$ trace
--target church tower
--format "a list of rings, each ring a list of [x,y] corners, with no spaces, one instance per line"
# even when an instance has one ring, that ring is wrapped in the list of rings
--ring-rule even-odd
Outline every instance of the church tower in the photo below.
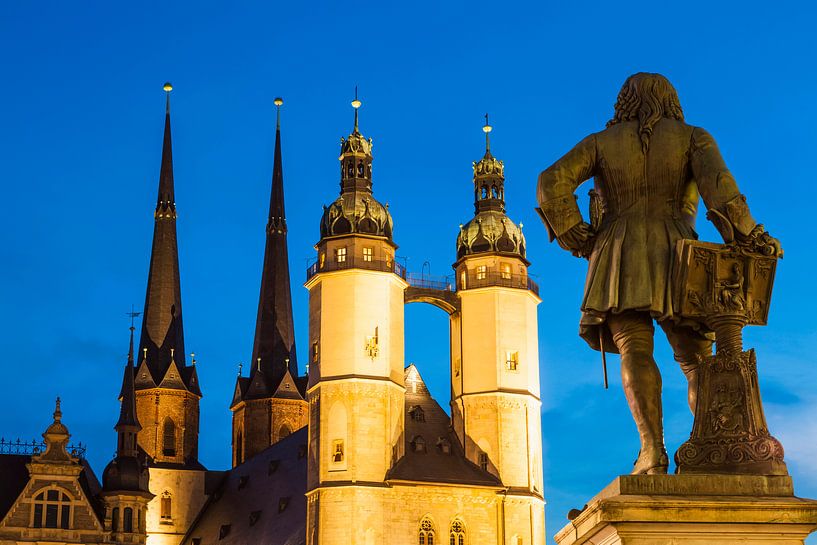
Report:
[[[186,366],[185,358],[179,266],[176,230],[176,208],[173,176],[169,96],[172,87],[166,83],[166,112],[158,196],[154,216],[154,232],[142,326],[138,353],[139,363],[135,379],[137,412],[140,416],[142,428],[138,435],[138,445],[148,456],[150,462],[180,466],[197,465],[199,420],[199,400],[201,396],[195,366]]]
[[[387,472],[403,450],[405,388],[404,383],[404,310],[405,272],[395,261],[391,217],[387,208],[375,199],[372,192],[372,143],[359,132],[358,112],[361,102],[354,98],[354,130],[341,144],[340,164],[341,170],[340,196],[324,210],[320,226],[317,262],[308,269],[306,287],[309,291],[309,383],[307,397],[309,405],[309,449],[307,487],[307,545],[356,543],[356,528],[379,527],[387,515],[384,501],[380,501]]]
[[[525,528],[538,528],[540,536],[544,534],[539,371],[537,321],[538,288],[528,277],[528,262],[525,257],[525,239],[521,230],[505,213],[504,163],[493,157],[490,148],[490,127],[486,116],[486,150],[482,159],[473,165],[474,177],[475,217],[461,228],[457,240],[456,283],[461,305],[461,315],[452,317],[452,423],[469,460],[497,476],[508,490],[509,497],[519,497],[505,508],[506,525],[524,521],[520,535],[526,535]]]
[[[283,103],[282,99],[276,98],[277,115],[271,195],[266,232],[266,242],[254,342],[249,377],[238,377],[231,409],[233,416],[233,466],[240,464],[279,440],[307,424],[307,406],[305,397],[306,378],[298,376],[288,260],[286,215],[285,217],[280,122],[280,107]]]
[[[173,87],[168,83],[163,87],[167,94],[164,133],[157,203],[154,214],[154,232],[139,349],[136,355],[139,361],[134,379],[136,410],[141,428],[137,436],[137,444],[147,457],[150,491],[154,497],[148,505],[146,524],[149,545],[178,545],[205,501],[205,469],[198,461],[199,404],[201,396],[194,358],[188,367],[185,360],[179,266],[176,230],[176,209],[172,157],[169,94]]]
[[[111,542],[119,544],[144,544],[146,540],[146,515],[148,502],[153,498],[148,486],[149,476],[144,457],[139,456],[137,444],[137,435],[141,428],[136,413],[136,398],[134,384],[134,327],[131,325],[129,350],[120,395],[120,414],[115,429],[117,433],[117,445],[116,456],[103,471],[103,490],[101,494],[105,504],[105,521],[106,529],[111,532]]]

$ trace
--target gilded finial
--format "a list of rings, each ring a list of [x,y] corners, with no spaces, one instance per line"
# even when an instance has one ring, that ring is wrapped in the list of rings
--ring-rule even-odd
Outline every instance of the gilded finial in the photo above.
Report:
[[[171,92],[173,88],[170,82],[165,82],[164,86],[163,84],[163,89],[166,93],[166,112],[169,113],[170,107],[170,92]]]
[[[196,364],[195,353],[193,352],[190,353],[191,361],[192,365],[195,366]]]
[[[238,376],[240,377],[242,373],[243,367],[243,365],[240,361],[238,364]]]
[[[358,99],[358,87],[356,84],[355,89],[355,97],[351,104],[355,111],[354,118],[354,132],[357,133],[359,132],[358,125],[358,110],[363,103]]]
[[[61,400],[59,396],[56,397],[55,410],[53,416],[55,422],[59,422],[61,419],[62,414],[61,411]]]
[[[489,134],[492,130],[492,126],[489,123],[488,115],[486,112],[485,116],[485,124],[483,128],[483,132],[485,133],[486,137],[486,152],[490,152],[490,143]]]
[[[258,357],[257,360],[257,371],[261,372],[261,357]]]
[[[171,358],[173,361],[175,354],[175,348],[171,348],[170,350],[171,354]]]
[[[283,99],[280,97],[276,97],[273,102],[276,107],[276,128],[280,130],[280,108],[283,104]]]
[[[143,361],[146,361],[147,357],[147,351],[148,351],[147,347],[144,347],[143,350]]]

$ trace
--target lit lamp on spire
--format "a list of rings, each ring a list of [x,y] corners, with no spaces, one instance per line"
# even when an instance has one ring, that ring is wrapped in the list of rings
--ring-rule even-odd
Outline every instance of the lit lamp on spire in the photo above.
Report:
[[[354,133],[359,133],[358,122],[358,111],[362,104],[362,103],[358,98],[358,88],[356,85],[355,90],[355,97],[351,104],[355,111],[354,118]]]
[[[485,124],[483,127],[483,132],[485,133],[486,143],[486,154],[490,152],[490,139],[489,135],[492,130],[492,126],[489,123],[488,119],[488,115],[486,112],[485,116]]]

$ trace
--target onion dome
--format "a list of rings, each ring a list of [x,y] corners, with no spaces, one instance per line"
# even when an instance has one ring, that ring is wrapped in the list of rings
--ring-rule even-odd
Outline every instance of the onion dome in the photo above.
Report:
[[[470,255],[484,253],[495,253],[514,254],[523,259],[525,258],[526,244],[521,224],[517,225],[505,215],[504,186],[504,163],[491,155],[489,134],[492,130],[486,113],[486,123],[483,129],[486,136],[486,153],[480,161],[473,163],[475,194],[475,217],[460,228],[456,243],[457,247],[457,259]]]
[[[385,237],[392,242],[393,221],[387,207],[375,199],[372,193],[372,140],[366,138],[360,133],[358,123],[358,110],[362,103],[358,100],[357,95],[352,103],[355,114],[353,132],[346,138],[341,140],[341,153],[339,159],[341,166],[341,194],[334,202],[324,208],[320,226],[321,239],[342,235],[357,234]]]

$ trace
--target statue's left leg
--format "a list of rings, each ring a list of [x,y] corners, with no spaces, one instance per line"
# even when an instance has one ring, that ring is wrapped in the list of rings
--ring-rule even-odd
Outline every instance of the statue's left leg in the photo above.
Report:
[[[690,409],[694,415],[697,398],[697,393],[699,358],[712,355],[713,342],[706,338],[689,326],[680,326],[669,320],[658,323],[665,333],[674,353],[674,358],[679,364],[688,382],[688,402]]]

